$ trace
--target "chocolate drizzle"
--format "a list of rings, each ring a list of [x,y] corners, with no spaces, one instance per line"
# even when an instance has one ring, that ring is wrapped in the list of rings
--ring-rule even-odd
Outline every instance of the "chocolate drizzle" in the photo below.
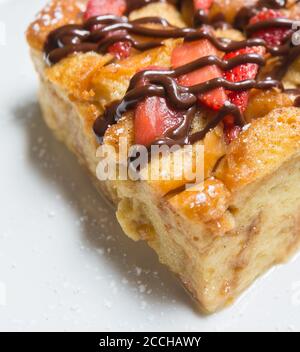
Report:
[[[176,0],[127,0],[127,6],[126,13],[129,13],[142,7],[152,3],[159,2],[168,2],[174,5],[176,5],[178,1]]]
[[[287,0],[259,0],[255,5],[251,6],[246,6],[241,8],[236,15],[234,21],[234,27],[238,29],[243,30],[249,22],[250,18],[254,16],[260,11],[265,8],[274,9],[280,9],[285,8],[286,4],[287,4]]]
[[[204,24],[208,24],[212,22],[209,19],[207,11],[203,10],[199,9],[201,10],[196,10],[194,16],[193,22],[195,27],[199,27]]]
[[[294,102],[294,106],[296,107],[300,107],[300,96],[299,95],[295,98]]]
[[[283,28],[283,27],[288,28],[292,28],[293,22],[295,21],[285,18],[273,18],[275,19],[266,20],[262,21],[246,26],[245,31],[247,35],[250,35],[259,30],[270,28],[278,27]]]
[[[48,37],[45,44],[44,49],[46,60],[50,65],[56,63],[72,53],[94,51],[100,53],[104,53],[109,46],[117,42],[124,41],[130,42],[135,49],[140,50],[147,50],[162,45],[162,42],[158,40],[154,41],[142,42],[134,39],[130,34],[143,35],[141,36],[156,38],[175,38],[182,37],[185,30],[177,29],[173,29],[165,19],[157,17],[148,17],[129,22],[127,17],[121,17],[110,15],[92,17],[82,25],[65,25],[51,32]],[[147,28],[142,24],[153,23],[172,29],[155,29]]]
[[[276,48],[276,47],[273,49],[276,55],[280,56],[279,61],[269,75],[269,76],[273,78],[273,79],[282,80],[287,72],[290,66],[300,55],[300,46],[293,46],[292,43],[292,35],[290,35],[287,39],[285,44],[280,47]]]
[[[181,113],[183,117],[181,124],[168,131],[165,136],[153,143],[158,144],[191,144],[205,137],[206,133],[219,124],[226,116],[230,115],[234,117],[235,125],[244,126],[244,120],[239,108],[228,101],[208,123],[204,129],[194,134],[190,134],[191,125],[194,118],[199,95],[220,87],[232,91],[244,91],[254,88],[259,89],[284,88],[279,81],[283,78],[288,68],[300,54],[300,46],[293,46],[293,32],[289,31],[282,45],[269,47],[263,39],[255,38],[250,38],[240,41],[235,41],[223,38],[216,38],[205,24],[223,28],[228,26],[222,14],[209,18],[207,11],[197,10],[194,17],[195,26],[203,26],[199,28],[178,28],[171,25],[165,19],[158,17],[147,17],[132,21],[125,17],[119,17],[110,15],[93,17],[81,25],[66,25],[51,32],[47,39],[44,49],[46,59],[49,65],[56,63],[72,53],[94,51],[100,53],[105,53],[111,45],[117,42],[130,42],[132,47],[140,51],[146,50],[163,45],[163,39],[172,38],[183,38],[185,42],[207,39],[219,50],[226,53],[249,47],[263,46],[270,55],[279,57],[279,62],[266,80],[261,81],[249,80],[234,83],[221,78],[213,79],[193,86],[187,87],[178,84],[177,78],[205,66],[214,65],[225,71],[233,68],[242,64],[255,64],[262,67],[265,63],[264,57],[257,54],[249,54],[239,55],[229,60],[223,60],[215,56],[204,57],[173,70],[146,70],[138,73],[133,76],[126,94],[122,100],[114,102],[107,107],[103,117],[99,117],[95,122],[94,129],[97,136],[102,139],[108,127],[117,122],[125,112],[135,107],[137,103],[148,97],[154,96],[166,98],[171,107]],[[259,0],[255,6],[242,8],[237,14],[234,21],[234,27],[243,30],[248,37],[257,31],[269,28],[292,28],[293,21],[285,18],[277,18],[266,20],[253,24],[249,24],[250,18],[264,8],[280,9],[286,6],[287,0]],[[128,13],[147,4],[161,0],[131,0],[126,3]],[[151,23],[159,24],[161,28],[144,26]],[[300,107],[300,99],[296,98],[294,104]],[[143,36],[145,40],[136,39],[135,36]],[[177,4],[178,0],[174,0],[170,3]]]
[[[256,38],[252,38],[240,41],[235,41],[223,38],[216,38],[210,31],[205,28],[198,29],[190,28],[179,28],[173,27],[164,19],[157,17],[148,17],[129,22],[127,18],[108,15],[95,17],[90,19],[82,25],[67,25],[59,28],[50,33],[44,47],[47,62],[50,64],[56,63],[68,55],[75,52],[84,52],[88,51],[105,52],[109,46],[116,42],[123,41],[130,41],[135,48],[139,50],[145,50],[159,46],[163,44],[159,39],[174,38],[184,38],[185,41],[192,41],[204,39],[209,40],[219,51],[229,52],[247,47],[258,46],[263,46],[274,55],[282,54],[282,47],[269,48],[263,39]],[[140,42],[134,39],[130,34],[133,34],[146,37],[156,38],[158,40],[147,42]],[[142,25],[149,23],[155,23],[167,28],[149,28]],[[98,26],[102,26],[100,29],[92,30]]]
[[[243,91],[254,88],[259,89],[269,89],[275,87],[282,88],[281,82],[269,79],[264,81],[248,80],[237,82],[232,82],[228,81],[223,78],[217,78],[189,87],[181,86],[176,82],[176,78],[184,74],[208,65],[216,65],[224,69],[229,69],[241,64],[243,62],[249,62],[263,65],[264,61],[258,54],[241,55],[230,60],[221,60],[214,56],[210,56],[202,58],[173,70],[149,70],[141,71],[132,77],[127,93],[121,101],[115,102],[107,108],[103,117],[99,117],[94,126],[94,131],[101,140],[107,128],[118,121],[126,111],[134,108],[138,102],[148,97],[155,96],[167,98],[171,106],[178,110],[187,110],[193,107],[197,102],[197,96],[220,87],[233,91]],[[242,115],[236,106],[227,102],[224,106],[203,131],[189,137],[185,122],[184,127],[178,127],[179,139],[172,140],[178,144],[183,144],[190,143],[202,138],[211,125],[220,122],[227,114],[232,113],[235,118],[236,125],[243,126],[244,120]],[[183,131],[187,133],[182,137]],[[170,144],[169,138],[168,136],[168,144]]]

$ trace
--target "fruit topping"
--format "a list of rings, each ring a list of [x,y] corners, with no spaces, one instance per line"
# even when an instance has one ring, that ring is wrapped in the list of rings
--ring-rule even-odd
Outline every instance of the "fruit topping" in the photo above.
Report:
[[[237,66],[229,70],[224,72],[224,78],[231,82],[238,82],[250,79],[255,79],[258,73],[259,67],[257,64],[251,63],[246,63]],[[231,103],[236,105],[243,114],[246,109],[248,104],[249,95],[249,91],[241,91],[237,92],[233,91],[228,91],[227,95]],[[241,129],[239,126],[235,126],[233,116],[226,116],[224,120],[224,130],[226,142],[229,144],[237,137]],[[242,49],[231,52],[225,55],[223,59],[228,60],[236,57],[240,55],[249,54],[253,54],[265,55],[265,47],[247,47]]]
[[[237,66],[225,72],[224,73],[224,78],[231,82],[238,82],[250,79],[255,79],[257,75],[259,68],[258,64],[250,63],[246,63]],[[242,113],[244,112],[247,106],[249,94],[249,91],[242,91],[238,92],[230,91],[226,93],[231,103],[237,105]],[[223,59],[226,60],[231,59],[240,55],[249,54],[254,54],[265,55],[265,47],[247,47],[242,49],[231,52],[225,55]]]
[[[201,10],[208,11],[212,5],[213,4],[213,0],[193,0],[195,10]]]
[[[109,14],[117,16],[122,16],[126,10],[126,0],[89,0],[87,4],[87,8],[84,15],[85,21],[92,17],[97,16],[105,15]],[[108,52],[113,55],[118,59],[123,59],[129,56],[132,46],[130,42],[126,41],[121,41],[113,44],[108,48]],[[109,32],[107,36],[112,36],[121,34],[126,31],[121,31],[117,31]],[[99,29],[99,26],[95,26],[94,30]]]
[[[110,14],[114,15],[119,16],[123,15],[126,9],[126,1],[124,0],[89,0],[87,4],[87,7],[84,15],[84,19],[87,20],[92,17],[97,16]]]
[[[135,114],[135,144],[141,144],[147,146],[151,145],[154,141],[164,136],[171,130],[177,127],[182,122],[183,118],[183,114],[170,108],[167,103],[165,98],[164,98],[154,96],[146,98],[143,102],[139,103],[136,109]]]
[[[135,143],[138,144],[149,146],[156,140],[163,137],[173,129],[180,125],[183,120],[183,112],[174,110],[169,106],[165,98],[154,96],[148,97],[138,104],[135,113],[134,132],[135,130]],[[157,69],[161,70],[163,68],[153,66],[142,70]],[[141,86],[148,83],[145,81],[140,83]]]
[[[213,55],[217,56],[218,53],[216,48],[206,39],[202,39],[196,41],[184,43],[173,50],[171,59],[171,63],[174,68],[185,65],[202,57]],[[211,65],[195,70],[192,72],[179,77],[179,83],[185,86],[193,86],[215,78],[222,77],[222,72],[216,65]],[[224,104],[227,98],[224,88],[218,88],[204,94],[199,95],[199,101],[202,103],[215,110],[220,109]]]
[[[277,27],[272,27],[258,30],[253,33],[252,37],[264,39],[269,47],[273,46],[277,46],[281,45],[286,37],[290,31],[290,29],[285,27],[281,27],[275,26]],[[272,9],[264,9],[256,15],[250,19],[250,25],[253,24],[278,18],[285,18],[281,11]]]

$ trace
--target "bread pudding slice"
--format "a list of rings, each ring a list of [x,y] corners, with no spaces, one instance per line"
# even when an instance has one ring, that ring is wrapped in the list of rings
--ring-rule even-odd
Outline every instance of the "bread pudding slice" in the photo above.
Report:
[[[145,240],[156,252],[160,261],[176,274],[204,311],[213,312],[229,304],[260,275],[272,266],[289,258],[300,247],[300,112],[298,94],[298,50],[285,38],[291,38],[291,18],[296,17],[299,4],[288,0],[280,11],[272,2],[257,6],[255,1],[233,2],[216,0],[203,9],[197,1],[167,2],[154,1],[146,5],[144,1],[68,0],[53,0],[28,28],[27,35],[33,61],[40,78],[39,99],[45,121],[59,139],[63,141],[88,169],[97,188],[112,201],[116,209],[116,216],[125,233],[134,240]],[[187,179],[140,177],[136,180],[117,178],[100,181],[97,166],[100,159],[97,151],[100,145],[113,147],[118,156],[124,151],[119,147],[120,139],[125,137],[130,147],[140,143],[148,148],[152,145],[180,144],[174,155],[182,154],[184,145],[191,145],[192,169],[197,161],[196,146],[204,149],[202,178],[187,189]],[[167,155],[150,160],[148,165],[158,164],[159,176],[166,176]],[[246,27],[242,28],[234,24],[243,5],[247,5]],[[175,133],[187,118],[187,111],[193,111],[193,118],[185,132],[184,138]],[[195,11],[206,23],[192,26],[191,11]],[[294,60],[287,63],[285,55],[276,55],[274,47],[293,54]],[[222,8],[225,18],[219,18],[217,8]],[[147,175],[147,168],[139,170],[139,176]],[[134,93],[137,101],[133,104],[128,98]],[[148,95],[139,94],[144,88]],[[268,77],[271,71],[276,79]],[[115,118],[106,121],[107,116]]]

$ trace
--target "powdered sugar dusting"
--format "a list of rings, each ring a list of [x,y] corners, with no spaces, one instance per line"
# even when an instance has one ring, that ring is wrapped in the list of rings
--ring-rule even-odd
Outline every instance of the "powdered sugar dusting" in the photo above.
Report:
[[[47,4],[42,11],[37,14],[36,19],[32,26],[32,28],[35,32],[39,32],[42,27],[53,27],[67,20],[68,23],[75,23],[76,19],[76,12],[83,12],[85,9],[85,5],[82,1],[70,2],[65,2],[61,0]],[[73,13],[75,16],[72,18]]]

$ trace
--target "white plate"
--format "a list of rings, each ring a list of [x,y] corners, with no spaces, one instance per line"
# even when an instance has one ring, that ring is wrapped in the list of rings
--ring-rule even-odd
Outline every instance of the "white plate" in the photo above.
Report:
[[[196,312],[190,299],[170,272],[158,263],[156,255],[143,243],[134,243],[123,235],[112,214],[93,188],[86,173],[63,145],[56,141],[43,123],[36,98],[37,80],[30,61],[24,37],[24,31],[36,12],[46,3],[42,0],[0,0],[0,158],[2,162],[0,188],[0,330],[119,330],[213,331],[236,330],[300,330],[300,257],[276,269],[258,281],[232,307],[212,316],[202,316]]]

